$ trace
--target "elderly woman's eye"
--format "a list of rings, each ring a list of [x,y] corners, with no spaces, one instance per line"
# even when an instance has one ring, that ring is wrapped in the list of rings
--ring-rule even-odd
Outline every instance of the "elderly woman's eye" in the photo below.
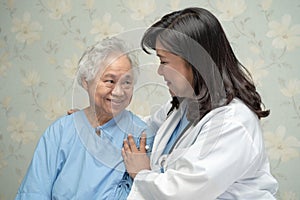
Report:
[[[103,81],[106,87],[111,88],[113,88],[115,83],[115,81],[110,79],[105,80]]]
[[[103,82],[108,83],[112,83],[113,85],[114,81],[112,80],[106,80]]]
[[[127,80],[126,79],[125,84],[130,85],[132,84],[132,81],[131,80]]]
[[[125,80],[121,82],[122,87],[125,89],[127,89],[132,88],[133,84],[133,80],[129,79],[127,80]]]

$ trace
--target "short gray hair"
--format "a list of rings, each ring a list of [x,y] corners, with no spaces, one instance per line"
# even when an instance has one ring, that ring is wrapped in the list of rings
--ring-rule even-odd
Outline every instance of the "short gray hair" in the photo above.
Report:
[[[138,69],[138,64],[137,57],[132,53],[134,52],[130,52],[128,47],[123,40],[120,39],[116,37],[112,37],[110,38],[106,38],[102,40],[94,45],[88,48],[83,54],[78,63],[78,72],[77,79],[78,83],[82,86],[82,79],[85,79],[86,81],[90,81],[94,79],[99,69],[99,65],[100,63],[105,61],[110,55],[116,53],[127,56],[131,64],[132,69],[135,71],[134,73],[136,73],[135,68],[136,69]]]

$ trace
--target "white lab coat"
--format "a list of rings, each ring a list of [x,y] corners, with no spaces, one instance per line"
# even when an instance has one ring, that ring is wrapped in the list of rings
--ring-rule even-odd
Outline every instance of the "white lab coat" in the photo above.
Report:
[[[203,200],[226,199],[255,200],[262,199],[264,200],[273,199],[278,187],[277,181],[273,177],[270,172],[268,159],[265,151],[260,123],[256,115],[239,99],[234,99],[230,104],[213,110],[209,113],[195,126],[188,129],[176,144],[174,150],[167,156],[161,154],[183,113],[182,111],[186,104],[185,99],[181,104],[179,109],[175,111],[166,119],[166,113],[170,105],[166,105],[147,121],[152,128],[159,128],[154,143],[150,160],[152,170],[143,170],[136,175],[128,200],[152,200],[156,199],[161,200],[165,200],[199,199]],[[161,168],[163,168],[164,173],[161,173]]]

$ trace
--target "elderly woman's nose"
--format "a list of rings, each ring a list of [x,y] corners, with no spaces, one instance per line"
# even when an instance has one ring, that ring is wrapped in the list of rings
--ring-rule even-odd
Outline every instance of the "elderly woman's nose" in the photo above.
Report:
[[[112,94],[116,96],[120,96],[124,94],[124,89],[122,88],[122,84],[118,83],[119,84],[116,84],[112,91]]]

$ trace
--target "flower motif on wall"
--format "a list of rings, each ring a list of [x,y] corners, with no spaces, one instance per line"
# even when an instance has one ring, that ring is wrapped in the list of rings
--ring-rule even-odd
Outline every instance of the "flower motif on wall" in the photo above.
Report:
[[[48,7],[50,10],[50,15],[49,13],[50,18],[54,19],[56,20],[61,19],[62,16],[67,13],[71,11],[72,6],[71,4],[71,0],[50,0],[52,1],[48,1]]]
[[[13,9],[15,5],[15,1],[13,0],[7,0],[6,3],[6,4],[9,9]]]
[[[300,26],[299,24],[292,26],[291,25],[291,19],[292,19],[290,15],[285,15],[281,17],[281,22],[275,21],[273,21],[269,22],[269,26],[270,30],[267,32],[267,36],[271,38],[274,38],[272,42],[272,44],[275,48],[282,49],[287,48],[287,50],[292,50],[297,47],[300,46]]]
[[[38,130],[37,125],[33,122],[28,121],[27,122],[25,113],[20,113],[18,117],[10,117],[8,120],[8,124],[7,131],[11,133],[11,139],[16,142],[26,144],[34,140],[36,136],[34,133],[34,132]]]
[[[118,23],[117,22],[113,23],[111,21],[111,14],[109,13],[105,13],[101,20],[97,19],[93,20],[92,22],[93,26],[91,30],[90,31],[91,34],[96,34],[95,41],[99,41],[106,37],[109,37],[118,33],[122,32],[124,28]]]
[[[0,57],[0,76],[4,76],[5,75],[7,70],[11,67],[11,63],[8,61],[9,55],[9,53],[7,52],[5,52],[1,54]]]
[[[283,126],[279,126],[274,133],[270,132],[265,132],[264,134],[266,147],[268,152],[269,156],[270,159],[283,161],[283,162],[288,161],[294,158],[299,157],[299,152],[297,148],[299,148],[300,146],[300,142],[296,137],[292,136],[286,136],[286,128]]]
[[[265,11],[270,9],[272,2],[272,0],[262,0],[260,4],[261,8]]]
[[[135,113],[137,115],[142,117],[150,115],[151,104],[150,106],[149,102],[141,101],[140,99],[136,98],[134,98],[130,105],[129,104],[128,109]],[[144,106],[141,106],[142,105]]]
[[[130,9],[131,13],[131,18],[135,20],[142,20],[147,16],[148,16],[155,11],[156,7],[156,5],[155,0],[126,0],[128,1],[124,2],[127,8],[128,7]]]
[[[4,151],[0,151],[0,175],[1,173],[1,169],[2,169],[8,165],[5,159],[4,160],[4,155],[6,155],[2,152]]]
[[[67,107],[64,99],[61,99],[55,96],[51,96],[53,97],[49,97],[48,99],[43,105],[44,110],[46,111],[45,118],[49,120],[54,120],[58,118],[60,116],[66,113]]]
[[[296,79],[290,79],[286,84],[285,82],[285,87],[280,89],[281,92],[284,96],[289,97],[293,97],[299,94],[300,94],[300,80]]]
[[[170,0],[169,5],[170,3],[171,10],[179,10],[180,9],[179,4],[180,4],[180,0]]]
[[[11,99],[13,99],[9,96],[8,96],[4,98],[3,98],[1,102],[1,105],[3,109],[7,112],[11,107],[10,102],[11,104]]]
[[[285,200],[299,200],[294,192],[290,191],[285,191],[287,192],[284,192],[280,199]]]
[[[149,82],[137,84],[135,87],[133,98],[131,103],[128,108],[129,109],[131,110],[136,114],[143,117],[151,115],[158,109],[167,102],[166,101],[169,97],[169,91],[167,87],[158,83],[154,80],[152,81],[154,82]],[[146,79],[142,73],[142,77],[140,74],[139,78],[144,77],[142,78]],[[150,74],[149,72],[146,73]]]
[[[264,60],[259,59],[255,61],[249,58],[247,58],[245,62],[245,66],[250,73],[252,77],[253,81],[255,84],[256,85],[261,85],[261,79],[262,81],[264,77],[267,76],[268,72],[267,70],[263,69],[264,63],[265,63]]]
[[[86,9],[93,9],[94,7],[95,0],[85,0],[85,3],[84,4]]]
[[[220,16],[220,20],[226,21],[230,21],[234,18],[240,15],[245,11],[247,7],[244,0],[218,0],[216,3],[216,5],[217,9],[221,12]]]
[[[258,45],[250,44],[249,46],[249,50],[255,54],[259,55],[260,54],[262,50]]]
[[[68,78],[73,79],[76,77],[77,69],[78,71],[78,65],[77,67],[78,61],[79,59],[77,55],[73,55],[73,57],[69,59],[66,59],[64,62],[64,73]]]
[[[24,43],[32,44],[34,41],[40,40],[41,36],[40,37],[40,33],[42,30],[42,26],[37,22],[32,22],[30,13],[26,12],[25,12],[22,19],[17,18],[13,18],[13,25],[11,29],[12,32],[16,33],[16,38],[19,42]]]
[[[23,79],[23,83],[26,85],[24,86],[32,87],[38,85],[40,82],[40,76],[37,72],[32,70],[33,71],[27,71],[24,78]]]

